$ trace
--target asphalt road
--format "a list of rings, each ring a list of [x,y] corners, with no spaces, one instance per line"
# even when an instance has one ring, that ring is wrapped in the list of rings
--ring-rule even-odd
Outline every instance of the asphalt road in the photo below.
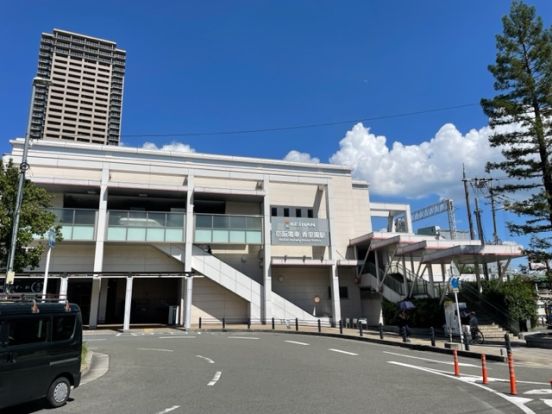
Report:
[[[448,355],[413,351],[403,348],[324,337],[267,333],[228,333],[129,335],[95,335],[86,339],[92,351],[109,355],[109,369],[106,374],[73,390],[71,402],[55,410],[47,410],[41,402],[17,407],[5,412],[16,413],[142,413],[146,414],[183,413],[362,413],[552,413],[552,391],[549,383],[552,373],[551,368],[517,366],[518,398],[509,397],[508,371],[505,364],[489,362],[490,385],[484,386],[480,383],[481,372],[478,360],[461,358],[461,377],[453,377],[452,358]]]

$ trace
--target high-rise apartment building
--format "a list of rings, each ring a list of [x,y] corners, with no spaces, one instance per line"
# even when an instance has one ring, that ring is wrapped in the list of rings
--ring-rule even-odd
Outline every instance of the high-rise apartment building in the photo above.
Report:
[[[37,77],[50,80],[49,85],[37,81],[31,123],[31,139],[58,139],[81,142],[111,145],[119,145],[120,138],[123,87],[126,57],[126,52],[118,48],[115,42],[61,30],[54,29],[52,33],[43,33],[41,39]]]

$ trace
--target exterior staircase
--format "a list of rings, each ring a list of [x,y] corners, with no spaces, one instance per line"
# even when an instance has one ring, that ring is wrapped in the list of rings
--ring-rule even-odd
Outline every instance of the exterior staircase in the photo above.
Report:
[[[212,255],[196,246],[192,246],[192,269],[203,275],[247,301],[250,305],[250,318],[258,320],[262,318],[261,310],[262,292],[262,285],[251,278]],[[271,292],[272,315],[267,315],[267,319],[273,317],[277,319],[293,319],[297,318],[302,321],[316,321],[316,318],[301,308],[274,292]],[[155,247],[164,253],[183,263],[185,257],[183,245],[167,244],[154,244]]]

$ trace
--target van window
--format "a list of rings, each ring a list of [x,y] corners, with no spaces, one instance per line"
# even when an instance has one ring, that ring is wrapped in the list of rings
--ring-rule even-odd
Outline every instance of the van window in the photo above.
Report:
[[[75,325],[76,317],[73,315],[65,315],[63,316],[55,316],[53,319],[53,324],[52,341],[61,341],[70,339],[73,335]]]
[[[48,326],[50,322],[50,318],[38,318],[35,317],[31,318],[20,318],[7,320],[8,346],[14,346],[34,343],[45,342],[47,339]]]

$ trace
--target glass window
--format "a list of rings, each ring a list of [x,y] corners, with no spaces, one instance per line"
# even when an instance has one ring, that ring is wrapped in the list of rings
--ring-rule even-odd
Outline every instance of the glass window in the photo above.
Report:
[[[236,229],[245,229],[246,225],[246,217],[242,216],[230,216],[229,219],[229,228]]]
[[[45,342],[47,338],[48,327],[50,320],[47,318],[27,317],[29,318],[23,318],[11,319],[7,321],[8,345],[10,346],[14,346],[34,343]]]
[[[271,210],[271,216],[275,217],[276,215],[277,217],[277,209],[276,207],[272,207]]]
[[[91,210],[75,210],[75,224],[83,224],[94,225],[95,223],[95,211]]]
[[[313,209],[308,209],[307,213],[308,217],[308,218],[312,218],[314,217],[313,213]]]
[[[212,217],[214,216],[206,215],[197,215],[196,218],[196,227],[199,228],[212,228]]]
[[[300,218],[301,216],[302,218],[302,210],[299,208],[297,208],[296,211],[296,217]]]
[[[246,224],[246,228],[250,230],[254,229],[258,230],[262,229],[262,218],[260,217],[247,217]]]
[[[284,208],[283,211],[284,215],[283,213],[284,217],[289,217],[289,208]]]
[[[53,322],[52,341],[61,341],[70,339],[73,335],[75,325],[76,317],[73,315],[65,315],[63,316],[57,316],[53,318]]]
[[[225,229],[228,228],[228,216],[213,216],[213,228],[221,229]]]

